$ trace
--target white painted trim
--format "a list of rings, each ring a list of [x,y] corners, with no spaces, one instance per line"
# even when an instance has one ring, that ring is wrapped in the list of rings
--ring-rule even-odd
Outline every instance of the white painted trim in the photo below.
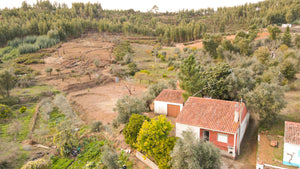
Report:
[[[217,141],[220,142],[224,143],[228,143],[228,135],[227,134],[217,133]]]

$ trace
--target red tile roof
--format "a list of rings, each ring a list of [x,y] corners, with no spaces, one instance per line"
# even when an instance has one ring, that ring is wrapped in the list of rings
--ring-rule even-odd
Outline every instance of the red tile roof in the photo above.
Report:
[[[184,106],[181,112],[178,116],[176,120],[177,123],[185,124],[213,130],[226,132],[229,133],[237,133],[238,123],[234,122],[234,120],[236,105],[238,103],[240,108],[240,102],[221,100],[206,98],[190,97]],[[243,108],[245,108],[245,104],[243,102]]]
[[[285,143],[289,143],[293,144],[300,145],[300,123],[291,122],[287,121],[285,121],[285,128],[284,141]]]
[[[182,93],[185,91],[181,90],[177,90],[165,89],[155,98],[155,101],[158,101],[169,102],[182,104],[184,101],[184,97],[183,99]]]

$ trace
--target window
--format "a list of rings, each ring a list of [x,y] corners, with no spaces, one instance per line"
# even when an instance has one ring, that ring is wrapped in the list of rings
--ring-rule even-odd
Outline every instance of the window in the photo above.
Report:
[[[218,136],[217,141],[220,142],[227,143],[228,141],[228,135],[224,134],[222,134],[218,133],[218,134],[217,138]]]

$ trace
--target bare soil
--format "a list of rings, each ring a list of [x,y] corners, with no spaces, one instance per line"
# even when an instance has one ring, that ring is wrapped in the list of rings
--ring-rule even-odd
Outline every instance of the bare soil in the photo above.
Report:
[[[97,121],[101,121],[105,124],[110,123],[117,117],[117,113],[113,110],[118,99],[125,95],[130,95],[125,85],[129,85],[124,80],[119,83],[110,83],[106,85],[94,87],[87,90],[82,90],[75,92],[69,93],[68,97],[69,99],[80,113],[79,114],[82,119],[86,122]],[[132,95],[139,96],[147,89],[143,86],[135,85],[130,85],[132,89]]]
[[[124,95],[130,94],[129,93],[126,87],[129,83],[121,80],[120,83],[115,83],[115,78],[110,72],[110,67],[113,57],[112,53],[114,45],[114,41],[118,40],[119,36],[115,35],[91,33],[85,35],[78,39],[74,39],[60,45],[52,54],[48,57],[44,59],[45,64],[30,65],[30,67],[42,73],[38,77],[41,81],[67,93],[67,98],[77,110],[82,120],[83,120],[87,123],[94,121],[102,121],[104,124],[111,123],[117,115],[113,110],[118,99]],[[132,89],[132,95],[139,95],[147,89],[141,85],[129,84]],[[45,68],[53,68],[52,75],[45,72]],[[94,64],[96,60],[99,64]],[[59,72],[55,71],[59,68]]]

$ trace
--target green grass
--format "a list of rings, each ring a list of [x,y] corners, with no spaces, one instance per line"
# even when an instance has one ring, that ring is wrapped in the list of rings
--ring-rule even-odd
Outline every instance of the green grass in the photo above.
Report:
[[[36,104],[31,104],[33,105],[29,105],[29,106],[24,114],[19,114],[18,109],[13,111],[14,115],[16,118],[21,124],[21,129],[18,134],[16,140],[21,142],[22,141],[26,139],[27,139],[29,132],[31,120],[34,113]],[[8,130],[8,129],[12,123],[10,122],[12,121],[8,121],[8,122],[0,124],[0,133],[1,131],[0,137],[5,139],[12,140],[14,139],[14,135],[9,135]]]
[[[43,85],[30,86],[32,87],[24,88],[16,88],[12,90],[12,94],[18,96],[38,96],[44,92],[49,91],[56,92],[54,93],[59,93],[59,91],[54,88],[54,87],[42,84]]]
[[[52,156],[51,159],[52,164],[51,167],[53,169],[64,169],[68,167],[74,160],[74,159],[65,158],[61,158],[58,156]]]
[[[107,143],[104,141],[95,141],[97,142],[92,142],[88,144],[82,152],[78,155],[76,160],[69,168],[71,169],[84,168],[86,165],[87,164],[91,162],[98,163],[100,162],[101,158],[101,147]]]

